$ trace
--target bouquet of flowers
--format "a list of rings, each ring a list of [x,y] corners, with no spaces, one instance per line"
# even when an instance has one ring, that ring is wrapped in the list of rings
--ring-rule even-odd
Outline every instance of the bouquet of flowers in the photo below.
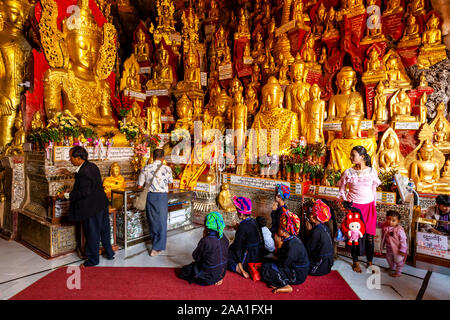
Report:
[[[134,124],[130,123],[131,124],[124,124],[124,122],[120,121],[119,122],[119,130],[120,132],[125,134],[128,141],[134,141],[139,134],[140,130],[139,131],[139,127]]]
[[[153,134],[155,135],[144,135],[142,142],[145,143],[145,146],[150,148],[150,152],[153,152],[159,145],[161,141],[161,137],[157,134]]]
[[[122,96],[118,98],[113,97],[111,100],[113,108],[116,112],[118,116],[122,118],[126,117],[129,112],[130,111],[135,100],[136,99],[132,99],[128,96]]]

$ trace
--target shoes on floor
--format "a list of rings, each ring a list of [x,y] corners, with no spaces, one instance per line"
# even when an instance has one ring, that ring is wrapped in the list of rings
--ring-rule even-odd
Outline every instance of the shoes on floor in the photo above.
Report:
[[[94,264],[87,262],[86,262],[81,265],[84,267],[92,267],[97,265],[99,264]]]
[[[114,254],[113,256],[106,256],[106,259],[109,260],[114,260],[115,258]]]
[[[78,255],[80,259],[85,260],[89,259],[86,257],[88,256],[85,256],[82,252],[80,248],[78,248],[76,249],[77,255]]]

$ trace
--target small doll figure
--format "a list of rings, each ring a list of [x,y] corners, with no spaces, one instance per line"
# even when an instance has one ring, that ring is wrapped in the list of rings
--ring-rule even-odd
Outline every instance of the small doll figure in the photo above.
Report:
[[[53,147],[53,142],[50,140],[47,147],[45,149],[46,153],[46,157],[49,162],[51,158],[51,154]]]
[[[112,146],[112,141],[109,140],[111,139],[107,139],[106,142],[106,151],[105,160],[108,160],[109,158],[110,151]]]
[[[95,138],[93,143],[94,147],[93,154],[93,159],[95,159],[98,154],[99,146],[99,138]]]
[[[347,236],[348,240],[347,244],[350,246],[359,246],[359,239],[363,237],[365,232],[365,224],[361,218],[361,214],[357,208],[351,207],[346,207],[349,211],[343,221],[341,227],[343,234]]]
[[[103,153],[104,147],[103,140],[104,142],[103,138],[99,138],[98,143],[98,159],[103,161],[104,160],[103,157]]]

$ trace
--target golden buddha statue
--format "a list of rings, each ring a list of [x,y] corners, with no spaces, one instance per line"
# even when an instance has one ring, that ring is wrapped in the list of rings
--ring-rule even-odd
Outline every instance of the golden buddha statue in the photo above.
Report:
[[[225,56],[230,52],[231,52],[228,42],[228,38],[229,30],[225,30],[224,26],[220,25],[219,29],[217,31],[214,35],[215,39],[214,40],[214,46],[218,59],[220,65],[224,59]]]
[[[200,120],[202,119],[203,107],[203,100],[199,97],[195,97],[193,100],[193,117],[194,121]]]
[[[436,190],[438,181],[440,177],[440,170],[444,164],[445,158],[443,154],[433,146],[429,139],[423,142],[419,152],[419,157],[417,157],[411,162],[410,167],[410,177],[415,184],[416,190],[420,192],[424,192]]]
[[[416,21],[416,17],[411,14],[407,16],[406,23],[402,37],[399,42],[398,47],[402,47],[417,46],[421,44],[421,39],[419,31],[420,31],[419,26]]]
[[[203,96],[203,92],[201,88],[201,76],[199,63],[199,59],[197,49],[194,49],[193,46],[189,46],[189,48],[184,59],[184,79],[176,84],[176,91],[174,92],[175,96],[186,93],[191,97],[196,96]]]
[[[308,39],[305,44],[305,47],[302,53],[302,58],[305,63],[306,67],[310,69],[321,70],[320,66],[317,62],[317,56],[314,48],[315,46],[315,37],[311,35]]]
[[[265,51],[264,47],[263,36],[261,31],[260,31],[256,33],[255,39],[256,39],[255,43],[254,48],[251,53],[251,55],[255,63],[262,64],[264,61],[264,51]]]
[[[164,47],[163,42],[160,42],[158,49],[156,53],[157,59],[157,65],[153,68],[153,72],[152,79],[147,81],[146,86],[147,90],[170,89],[172,86],[174,80],[172,67],[169,63],[169,55],[168,51]]]
[[[250,82],[249,86],[252,86],[255,90],[259,90],[257,89],[260,88],[261,84],[260,82],[261,78],[261,70],[258,64],[256,63],[254,63],[252,67],[251,81]]]
[[[327,60],[328,59],[327,56],[327,51],[326,46],[323,46],[321,50],[321,54],[319,60],[319,64],[323,66]]]
[[[421,15],[426,13],[424,2],[424,0],[412,0],[408,5],[407,9],[409,13],[416,16]]]
[[[404,89],[400,89],[393,95],[390,101],[390,114],[391,122],[413,122],[418,121],[416,117],[411,115],[411,101],[409,97]]]
[[[378,49],[374,48],[370,51],[369,55],[369,59],[367,65],[367,70],[364,74],[370,75],[374,75],[379,74],[384,72],[382,64],[380,59],[379,56]]]
[[[383,12],[383,16],[393,14],[402,13],[404,10],[401,4],[401,1],[399,0],[388,0],[387,3],[386,9]]]
[[[219,20],[220,16],[220,9],[218,4],[216,0],[211,0],[210,7],[210,8],[208,11],[208,20],[211,21],[215,21]]]
[[[239,81],[236,77],[232,82],[239,83],[238,85],[234,85],[237,87],[233,95],[232,118],[232,127],[233,133],[237,136],[234,144],[236,152],[235,153],[237,156],[244,155],[245,144],[245,140],[247,129],[248,110],[247,106],[244,102],[243,93],[243,88]]]
[[[221,209],[228,213],[230,213],[236,211],[236,209],[234,205],[232,200],[232,196],[229,189],[229,184],[227,183],[223,183],[221,189],[222,189],[220,193],[219,194],[218,201],[220,208]]]
[[[330,38],[339,36],[339,31],[336,27],[336,12],[333,7],[331,7],[328,12],[326,18],[325,29],[322,38],[327,39],[325,38]]]
[[[126,187],[125,180],[123,176],[121,174],[121,170],[120,165],[116,162],[112,163],[112,164],[110,168],[110,176],[106,177],[103,182],[103,187],[106,194],[109,200],[111,200],[111,190],[119,190],[123,191]],[[115,197],[114,201],[115,200],[119,200],[123,201],[121,197]],[[118,207],[114,205],[117,204],[115,203],[114,202],[113,207]]]
[[[124,91],[124,90],[137,92],[141,92],[141,86],[139,72],[139,64],[133,53],[124,63],[123,70],[123,74],[120,83],[120,91]]]
[[[250,47],[250,42],[246,42],[244,46],[243,55],[243,60],[244,64],[250,64],[254,61],[253,60],[251,56]],[[246,63],[249,59],[250,63]]]
[[[175,130],[178,129],[183,129],[188,130],[190,134],[193,134],[194,124],[192,119],[193,113],[193,108],[191,100],[190,100],[186,94],[181,95],[183,96],[177,101],[176,108],[176,110],[178,118],[175,125]]]
[[[405,160],[400,151],[400,143],[397,135],[391,126],[384,133],[380,141],[380,146],[378,151],[375,157],[375,164],[381,172],[388,172],[392,170],[397,170],[400,174],[408,175],[408,170],[405,168],[404,163]]]
[[[192,7],[187,8],[189,9],[183,11],[181,19],[183,24],[182,33],[185,47],[187,45],[196,45],[199,41],[199,30],[200,24],[199,19]]]
[[[23,125],[22,112],[20,109],[16,116],[16,118],[14,122],[14,126],[16,130],[14,137],[10,146],[6,148],[5,153],[5,155],[22,155],[23,153],[23,145],[26,141],[26,137],[25,132]]]
[[[424,72],[422,72],[419,79],[420,80],[419,87],[425,88],[423,87],[429,87],[428,84],[426,77]]]
[[[162,39],[165,39],[166,44],[171,45],[172,41],[169,36],[169,35],[177,33],[175,27],[176,22],[173,16],[175,11],[175,6],[172,0],[157,0],[156,4],[158,17],[157,18],[157,25],[156,30],[152,24],[149,29],[150,33],[153,33],[154,37],[154,41],[157,46]]]
[[[446,185],[450,185],[450,159],[447,159],[445,163],[444,168],[442,175],[442,179],[441,177],[440,182],[444,183],[444,182],[448,184]]]
[[[301,136],[305,136],[306,132],[306,124],[305,103],[309,100],[309,96],[310,84],[306,82],[305,65],[304,61],[301,58],[298,52],[295,61],[291,68],[292,83],[286,88],[285,93],[286,105],[286,109],[290,110],[294,112],[298,115],[299,132]]]
[[[43,7],[42,15],[39,25],[42,46],[50,67],[44,75],[44,102],[47,118],[52,119],[57,112],[61,110],[61,97],[63,109],[68,110],[81,121],[82,126],[92,125],[98,134],[102,137],[107,131],[115,133],[114,142],[116,146],[127,146],[128,142],[125,136],[115,126],[110,103],[111,97],[111,91],[107,80],[115,64],[116,52],[116,46],[115,41],[116,31],[113,25],[109,23],[104,23],[102,28],[98,27],[89,6],[89,0],[78,0],[79,14],[79,23],[74,26],[64,20],[62,26],[63,32],[59,31],[56,24],[58,15],[58,6],[54,0],[44,0],[40,2]]]
[[[138,28],[137,32],[136,33],[136,38],[137,42],[134,46],[134,54],[136,58],[136,60],[140,63],[150,63],[150,50],[145,33],[144,32],[141,28]]]
[[[419,121],[422,125],[423,124],[427,122],[427,112],[428,110],[426,105],[427,99],[427,94],[424,92],[420,99],[420,104],[419,109],[420,107],[419,116]]]
[[[440,19],[433,13],[426,23],[426,29],[422,36],[422,43],[417,60],[418,67],[422,69],[427,68],[447,58],[446,49],[445,44],[442,43],[442,33],[439,27]]]
[[[202,121],[203,135],[204,135],[206,131],[212,128],[212,125],[213,119],[209,111],[209,109],[205,108],[205,109],[202,116]]]
[[[248,114],[253,116],[255,115],[257,110],[258,110],[259,105],[259,101],[257,97],[257,94],[253,86],[249,85],[247,88],[246,92],[246,96],[245,103],[247,106]]]
[[[291,141],[295,139],[299,138],[298,121],[298,117],[296,113],[283,108],[283,92],[278,80],[274,77],[272,75],[262,89],[262,102],[263,106],[261,111],[256,114],[252,127],[252,128],[257,135],[257,147],[266,146],[268,154],[281,153],[285,152],[289,150]],[[277,130],[278,132],[277,138],[279,139],[278,150],[272,150],[272,130]],[[260,130],[267,130],[267,137],[261,136]],[[249,150],[253,150],[250,139],[249,140]]]
[[[294,0],[293,10],[292,14],[293,20],[295,20],[296,27],[309,29],[305,23],[310,21],[310,18],[308,12],[304,12],[304,4],[302,0]],[[288,21],[284,22],[287,23]]]
[[[326,9],[323,2],[321,2],[321,3],[316,11],[316,20],[312,28],[312,31],[316,38],[320,38],[322,35],[325,29],[326,18],[327,14]]]
[[[324,143],[323,127],[325,108],[325,101],[320,98],[321,90],[318,84],[313,84],[309,90],[310,96],[310,100],[306,102],[305,108],[306,110],[307,125],[306,130],[306,140],[308,144]]]
[[[145,129],[145,120],[141,117],[141,113],[142,111],[140,106],[135,100],[129,112],[126,117],[126,123],[129,124],[134,125],[140,128],[140,132],[143,132]]]
[[[361,138],[361,125],[362,115],[353,111],[349,111],[343,119],[342,122],[342,126],[343,138],[337,138],[331,141],[330,148],[330,161],[328,167],[334,170],[338,170],[342,172],[352,166],[350,158],[350,154],[353,147],[360,145],[365,148],[372,159],[376,152],[377,146],[375,137],[371,136],[367,138]]]
[[[162,133],[162,127],[161,116],[162,112],[158,104],[158,96],[152,96],[150,99],[150,104],[148,108],[147,109],[147,129],[149,134],[152,135]]]
[[[42,117],[40,111],[36,111],[32,117],[31,128],[32,131],[37,131],[45,128],[45,125],[42,119]]]
[[[268,25],[267,26],[267,34],[265,42],[265,46],[266,50],[272,51],[274,46],[275,40],[276,25],[274,16],[272,17]]]
[[[239,8],[239,21],[238,25],[237,30],[234,35],[234,39],[238,39],[242,37],[248,38],[250,41],[251,37],[249,23],[247,17],[244,7]]]
[[[411,81],[408,76],[398,54],[391,49],[383,58],[383,62],[385,67],[386,76],[388,83],[388,88],[393,89],[397,89],[401,88],[410,89],[411,87]]]
[[[278,77],[280,85],[288,85],[290,84],[290,80],[288,78],[289,68],[287,58],[286,60],[283,54],[280,54],[279,56],[280,62],[279,73]]]
[[[372,8],[372,11],[367,12],[368,15],[367,20],[367,26],[372,26],[366,28],[366,34],[364,38],[359,42],[362,44],[369,44],[375,42],[387,40],[382,32],[382,25],[380,17],[376,13],[377,7],[372,6],[377,4],[377,0],[367,0],[367,5],[368,9]]]
[[[13,132],[14,124],[21,99],[21,95],[24,90],[19,84],[24,83],[30,77],[26,71],[31,55],[31,47],[24,36],[25,22],[27,21],[30,10],[30,3],[26,0],[5,0],[0,3],[0,151],[7,144],[13,140]]]
[[[389,115],[386,107],[387,103],[387,98],[384,92],[385,87],[382,81],[380,81],[376,88],[376,94],[374,98],[374,111],[373,115],[372,120],[376,121],[377,124],[382,124],[387,122],[388,120]]]
[[[338,21],[342,20],[345,15],[349,18],[350,18],[355,16],[364,14],[366,10],[362,0],[342,0],[342,3],[341,8],[338,13],[336,17]]]
[[[347,113],[352,112],[359,114],[363,119],[364,115],[364,108],[361,94],[355,90],[356,82],[357,80],[356,73],[351,66],[345,66],[337,73],[336,82],[338,89],[338,93],[330,97],[329,104],[328,121],[341,120],[345,117]]]
[[[442,152],[447,154],[450,153],[450,124],[446,118],[445,113],[444,115],[445,109],[445,105],[441,102],[437,107],[436,111],[437,111],[436,115],[432,122],[430,123],[430,127],[433,132],[433,137],[434,145]]]
[[[215,115],[216,109],[215,111],[216,105],[216,100],[219,95],[221,91],[220,84],[219,86],[218,82],[213,82],[215,83],[210,83],[209,88],[209,100],[208,104],[205,107],[205,109],[209,110],[209,112],[211,115]]]
[[[224,116],[227,111],[231,108],[232,104],[232,98],[230,98],[227,94],[225,90],[222,90],[219,95],[216,99],[215,108],[215,115],[213,119],[212,125],[212,129],[216,129],[218,130],[223,134],[225,133],[226,127],[226,117]]]

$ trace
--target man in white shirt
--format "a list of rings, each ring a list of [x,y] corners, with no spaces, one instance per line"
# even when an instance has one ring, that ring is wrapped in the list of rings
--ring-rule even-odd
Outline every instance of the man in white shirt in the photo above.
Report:
[[[153,153],[154,162],[144,167],[138,178],[138,189],[144,188],[144,185],[150,189],[147,196],[146,213],[149,225],[150,235],[152,238],[152,249],[149,256],[155,256],[160,254],[166,248],[167,230],[168,202],[168,191],[173,182],[172,172],[171,168],[163,164],[164,158],[164,151],[161,149],[155,149]]]

